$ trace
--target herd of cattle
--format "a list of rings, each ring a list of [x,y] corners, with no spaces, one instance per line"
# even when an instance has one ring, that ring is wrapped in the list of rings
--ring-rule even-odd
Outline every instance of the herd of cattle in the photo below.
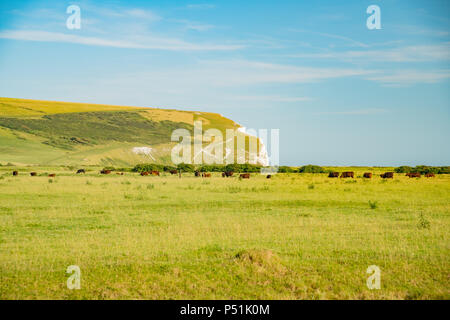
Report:
[[[339,172],[330,172],[328,177],[331,178],[339,178],[337,177],[344,178],[354,178],[354,172],[342,172],[340,175]],[[380,174],[380,177],[384,179],[393,179],[394,177],[394,172],[385,172],[387,173]],[[418,178],[422,177],[420,173],[408,173],[405,175],[411,178]],[[363,174],[363,178],[370,179],[372,178],[373,174],[369,172],[367,172]],[[432,173],[429,173],[425,174],[425,177],[430,178],[436,176]]]
[[[340,172],[330,172],[328,176],[330,178],[354,178],[355,176],[353,171],[338,173]],[[160,172],[155,170],[151,171],[145,171],[140,173],[141,176],[160,176]],[[382,179],[394,179],[394,172],[387,172],[379,175]],[[194,172],[195,177],[211,178],[211,173],[202,173],[198,171]],[[222,172],[222,177],[226,178],[234,176],[234,171]],[[418,173],[408,173],[405,175],[411,178],[420,178],[422,174]],[[250,179],[250,173],[243,173],[239,175],[239,179]],[[99,174],[107,175],[112,173],[112,170],[102,169]],[[363,173],[363,178],[370,179],[372,178],[373,174],[369,172]],[[169,170],[171,175],[180,174],[181,177],[181,172],[174,170]],[[86,173],[84,169],[79,169],[75,174],[84,174]],[[436,176],[432,173],[427,173],[424,177],[430,178]],[[30,176],[37,176],[37,172],[30,172]],[[17,171],[13,171],[13,176],[18,176],[19,172]],[[56,177],[56,174],[48,174],[48,177]],[[116,175],[124,175],[124,172],[117,172]],[[269,179],[273,176],[267,174],[266,178]]]

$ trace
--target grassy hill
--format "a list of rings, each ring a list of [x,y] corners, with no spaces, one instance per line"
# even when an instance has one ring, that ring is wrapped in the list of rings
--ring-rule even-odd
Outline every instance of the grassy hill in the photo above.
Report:
[[[179,128],[184,128],[192,132],[194,121],[199,120],[203,121],[203,129],[216,128],[223,132],[227,129],[236,129],[240,126],[233,121],[218,114],[211,113],[150,108],[46,101],[6,98],[0,98],[0,164],[12,163],[20,165],[132,165],[142,162],[170,163],[170,153],[174,143],[170,141],[172,131]],[[149,156],[137,154],[132,151],[136,147],[151,147],[153,159]]]

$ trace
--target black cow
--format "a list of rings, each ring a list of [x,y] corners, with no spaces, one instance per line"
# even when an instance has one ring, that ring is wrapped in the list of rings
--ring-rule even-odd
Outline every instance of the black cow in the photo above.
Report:
[[[385,173],[380,175],[381,178],[386,179],[393,179],[394,177],[394,172],[387,172]]]
[[[339,176],[339,172],[330,172],[328,176],[330,178],[338,178]]]

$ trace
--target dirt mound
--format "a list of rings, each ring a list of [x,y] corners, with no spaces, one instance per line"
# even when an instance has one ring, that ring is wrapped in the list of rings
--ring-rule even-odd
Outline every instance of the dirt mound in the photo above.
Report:
[[[281,258],[277,254],[270,250],[253,249],[251,250],[244,250],[237,253],[234,257],[236,262],[255,267],[260,271],[275,271],[283,274],[286,270],[286,268],[283,264]]]

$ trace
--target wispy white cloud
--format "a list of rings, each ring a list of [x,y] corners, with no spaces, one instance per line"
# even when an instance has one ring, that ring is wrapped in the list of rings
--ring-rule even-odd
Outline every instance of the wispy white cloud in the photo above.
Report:
[[[253,83],[301,83],[314,82],[327,79],[357,76],[373,74],[374,71],[352,68],[330,68],[304,67],[289,65],[285,65],[245,60],[233,60],[229,61],[208,61],[203,64],[211,69],[219,69],[228,74],[232,74],[233,79],[232,83],[240,83],[244,84]],[[228,83],[224,79],[218,79],[219,82]]]
[[[315,100],[309,97],[295,97],[279,96],[275,96],[260,95],[256,96],[234,96],[230,97],[230,100],[243,101],[255,101],[276,102],[291,103],[298,102],[310,101]]]
[[[413,62],[445,60],[450,60],[450,42],[433,45],[424,45],[408,46],[397,48],[377,50],[364,50],[356,51],[332,52],[309,54],[299,54],[291,55],[289,57],[322,59],[337,59],[345,61],[363,60],[369,62]]]
[[[400,70],[391,72],[370,76],[366,78],[369,80],[376,81],[381,83],[387,86],[407,86],[415,84],[422,83],[430,84],[439,82],[450,78],[450,70],[431,70],[427,71],[417,70]]]
[[[315,115],[374,115],[379,114],[386,113],[389,111],[385,109],[373,108],[369,108],[367,109],[362,109],[354,110],[342,111],[322,112],[315,113]]]
[[[210,9],[215,8],[215,5],[213,4],[204,3],[202,4],[188,4],[186,7],[190,9]]]
[[[216,51],[235,50],[243,48],[243,45],[227,44],[223,45],[219,44],[200,44],[190,43],[179,39],[163,38],[148,36],[130,36],[127,40],[123,39],[115,40],[101,38],[97,37],[81,36],[70,34],[44,31],[24,30],[8,30],[4,31],[0,31],[0,38],[27,41],[54,42],[59,42],[80,44],[84,45],[103,46],[119,48],[148,49],[175,51]]]
[[[123,16],[127,16],[137,18],[141,18],[146,20],[147,21],[158,21],[162,19],[162,17],[161,17],[153,12],[154,11],[139,9],[134,8],[136,9],[125,10],[123,14]]]
[[[289,31],[294,32],[303,33],[307,33],[316,35],[329,38],[334,39],[340,40],[345,42],[352,46],[366,48],[370,46],[367,44],[357,40],[351,38],[347,36],[340,35],[328,33],[318,32],[305,30],[295,29],[289,29]]]
[[[217,27],[215,26],[210,24],[206,24],[198,22],[182,19],[171,19],[170,22],[173,22],[182,24],[186,30],[203,31],[207,31]]]
[[[90,13],[90,15],[94,14],[103,17],[115,18],[134,19],[145,20],[145,22],[155,22],[159,21],[163,19],[160,15],[151,10],[139,8],[126,8],[114,6],[99,6],[85,3],[81,6],[82,12],[86,12]]]
[[[217,61],[213,60],[207,61],[200,61],[193,65],[182,68],[166,67],[130,74],[123,74],[114,78],[105,80],[109,84],[116,86],[116,82],[127,83],[144,83],[146,87],[164,90],[168,88],[176,89],[176,94],[182,95],[192,92],[214,93],[218,90],[220,91],[248,86],[253,86],[257,87],[264,84],[286,84],[309,83],[333,79],[356,76],[370,76],[375,71],[355,69],[344,69],[300,67],[242,60]],[[273,96],[263,95],[259,97],[236,95],[229,95],[226,100],[243,100],[262,101],[266,99],[275,102],[297,102],[311,100],[307,97],[285,97],[281,95]]]

